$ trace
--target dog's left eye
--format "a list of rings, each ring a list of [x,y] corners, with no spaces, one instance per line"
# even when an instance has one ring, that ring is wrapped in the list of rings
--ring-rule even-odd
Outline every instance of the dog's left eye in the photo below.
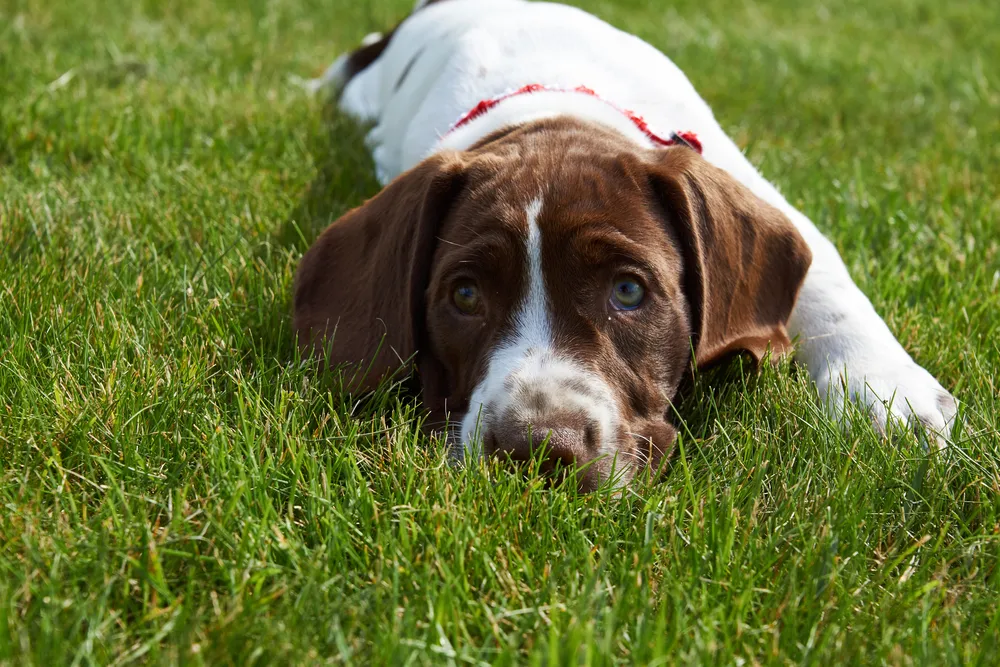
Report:
[[[480,295],[478,287],[474,282],[467,280],[462,280],[455,285],[453,290],[452,297],[453,303],[458,310],[464,314],[469,315],[475,314],[480,309]]]
[[[645,294],[645,290],[641,283],[636,279],[630,276],[620,276],[614,281],[611,299],[611,303],[613,307],[619,310],[635,310],[642,304]]]

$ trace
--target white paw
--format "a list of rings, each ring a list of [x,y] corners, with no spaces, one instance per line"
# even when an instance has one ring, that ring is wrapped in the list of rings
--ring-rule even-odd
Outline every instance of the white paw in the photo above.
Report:
[[[293,75],[289,77],[292,82],[306,90],[310,95],[335,95],[339,93],[346,80],[347,62],[348,54],[342,54],[330,65],[320,77],[312,79],[306,79]]]
[[[884,433],[889,420],[898,420],[913,428],[919,424],[925,428],[929,440],[939,448],[945,447],[957,413],[957,401],[933,376],[903,353],[902,355],[888,355],[884,358],[853,359],[847,362],[830,362],[825,369],[817,369],[813,374],[820,396],[828,410],[838,418],[844,418],[845,394],[869,412],[876,427]]]

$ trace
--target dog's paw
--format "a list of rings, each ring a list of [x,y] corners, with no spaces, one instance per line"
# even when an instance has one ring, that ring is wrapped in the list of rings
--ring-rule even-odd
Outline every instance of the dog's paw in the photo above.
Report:
[[[347,79],[348,63],[348,54],[342,54],[328,67],[320,77],[311,79],[305,79],[292,75],[290,78],[292,82],[304,89],[311,95],[323,97],[338,95]]]
[[[931,374],[904,354],[895,358],[868,359],[863,362],[856,360],[837,363],[832,361],[821,371],[813,374],[820,397],[829,411],[840,420],[845,417],[845,397],[848,397],[869,413],[876,427],[884,433],[890,420],[898,420],[917,430],[923,429],[932,445],[942,448],[946,446],[957,412],[957,401]]]

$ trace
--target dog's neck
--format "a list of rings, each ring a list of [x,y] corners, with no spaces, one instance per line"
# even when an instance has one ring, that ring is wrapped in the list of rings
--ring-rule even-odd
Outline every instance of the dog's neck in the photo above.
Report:
[[[636,122],[637,117],[625,112],[593,93],[572,89],[564,90],[526,87],[520,90],[483,101],[460,118],[452,129],[443,135],[436,146],[434,152],[445,150],[464,150],[501,129],[543,119],[564,116],[597,123],[615,130],[639,146],[650,149],[658,144],[650,137],[651,133]]]

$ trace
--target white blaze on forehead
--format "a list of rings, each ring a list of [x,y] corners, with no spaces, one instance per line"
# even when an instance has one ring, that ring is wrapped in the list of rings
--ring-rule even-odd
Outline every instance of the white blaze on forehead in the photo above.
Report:
[[[475,456],[480,453],[481,440],[488,425],[513,411],[520,419],[543,419],[547,416],[528,406],[519,405],[519,400],[532,393],[545,395],[553,407],[560,412],[584,412],[595,424],[600,433],[602,454],[612,454],[617,412],[612,392],[601,378],[574,360],[558,354],[556,349],[542,264],[542,236],[538,221],[543,205],[541,198],[536,198],[526,208],[527,229],[526,240],[526,291],[514,320],[513,334],[490,354],[484,377],[475,388],[470,398],[469,410],[462,422],[461,436],[466,455]]]
[[[542,269],[541,246],[541,234],[537,219],[543,206],[540,198],[532,201],[526,209],[528,228],[527,246],[528,276],[526,299],[517,320],[517,331],[518,341],[526,345],[552,346],[552,333],[549,318],[547,299]]]

